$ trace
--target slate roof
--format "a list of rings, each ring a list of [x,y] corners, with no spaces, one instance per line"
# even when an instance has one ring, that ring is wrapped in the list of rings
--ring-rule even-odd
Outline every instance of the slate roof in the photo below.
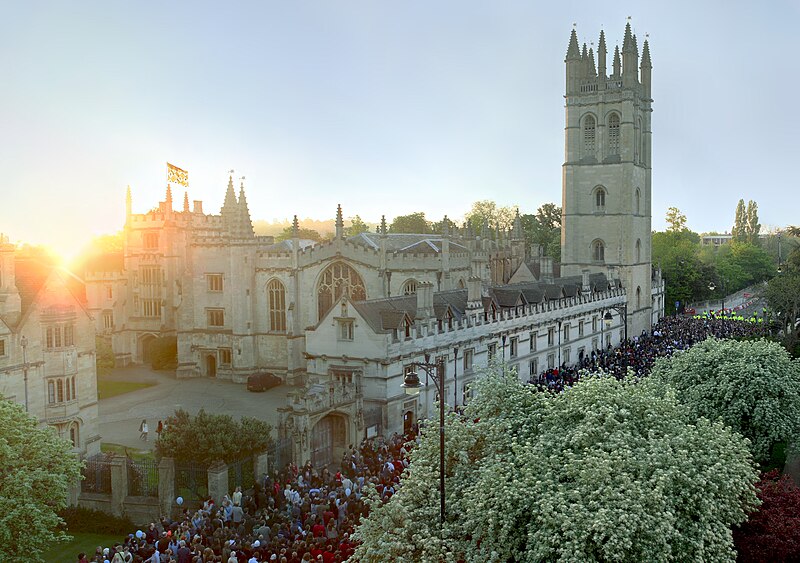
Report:
[[[387,252],[418,254],[437,254],[442,252],[442,235],[424,234],[390,233],[386,235],[386,248]],[[381,234],[365,232],[348,238],[349,242],[376,250],[380,249]],[[467,248],[460,243],[450,240],[450,252],[466,252]]]
[[[271,252],[291,252],[293,249],[293,239],[287,239],[277,243],[259,248],[260,251]],[[309,239],[299,239],[299,246],[301,250],[314,245],[316,241]]]
[[[354,307],[375,332],[384,332],[401,327],[406,316],[413,320],[416,316],[417,306],[417,295],[408,295],[363,301],[353,302]],[[467,289],[458,289],[434,293],[434,317],[442,320],[449,310],[455,320],[462,317],[466,308],[467,296]]]

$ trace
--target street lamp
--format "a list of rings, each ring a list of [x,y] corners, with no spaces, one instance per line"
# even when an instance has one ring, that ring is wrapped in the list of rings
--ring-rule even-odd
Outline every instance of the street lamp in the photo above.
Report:
[[[458,405],[458,392],[457,377],[458,355],[459,349],[457,345],[454,348],[454,403],[453,407],[454,411]]]
[[[22,348],[23,356],[23,364],[24,386],[25,404],[25,408],[26,412],[29,412],[28,391],[28,372],[27,351],[28,339],[23,335],[20,341],[20,344]]]
[[[624,325],[624,343],[627,343],[628,337],[627,304],[623,304],[616,306],[613,305],[608,307],[603,316],[603,321],[606,328],[610,329],[612,323],[613,317],[611,313],[611,309],[619,313]],[[623,351],[623,366],[627,376],[627,354],[622,345]]]
[[[444,525],[445,513],[445,429],[444,421],[445,417],[444,386],[444,379],[438,370],[439,363],[430,363],[430,354],[425,354],[425,361],[412,364],[414,367],[423,369],[429,377],[433,379],[437,387],[439,398],[440,422],[439,426],[440,442],[440,477],[439,481],[440,495],[440,524]],[[405,374],[402,386],[408,395],[418,395],[422,386],[420,382],[418,374],[414,371],[410,371]]]

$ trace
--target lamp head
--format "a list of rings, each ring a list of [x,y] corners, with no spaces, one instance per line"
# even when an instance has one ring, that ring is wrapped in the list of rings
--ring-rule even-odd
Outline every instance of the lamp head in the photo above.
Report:
[[[610,327],[612,323],[612,316],[610,312],[611,311],[606,311],[603,317],[603,321],[606,327],[607,328],[611,328]]]
[[[708,286],[708,288],[710,291],[714,291],[716,289],[716,285],[712,282],[710,282]]]
[[[418,395],[422,386],[420,382],[418,374],[416,372],[410,371],[405,374],[403,382],[401,386],[405,391],[406,395]]]

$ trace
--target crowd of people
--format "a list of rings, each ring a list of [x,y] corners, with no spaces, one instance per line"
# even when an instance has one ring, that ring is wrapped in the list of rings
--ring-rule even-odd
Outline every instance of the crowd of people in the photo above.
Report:
[[[351,536],[360,519],[368,510],[363,495],[367,484],[372,483],[383,500],[391,498],[408,463],[408,444],[416,438],[418,430],[415,426],[409,434],[364,440],[357,449],[351,445],[344,453],[339,470],[319,469],[308,463],[302,468],[292,464],[254,484],[253,489],[243,493],[240,487],[224,498],[218,507],[209,499],[197,510],[184,509],[176,519],[164,517],[110,548],[98,548],[90,558],[80,553],[78,563],[264,563],[340,562],[346,560],[356,548]],[[666,317],[651,331],[624,342],[619,346],[582,355],[576,365],[547,370],[529,382],[543,389],[559,391],[579,381],[581,373],[603,370],[618,377],[647,375],[658,357],[671,355],[709,337],[746,337],[760,334],[761,327],[754,323],[712,317],[704,318]]]
[[[759,323],[750,322],[746,319],[734,320],[720,316],[710,315],[702,317],[671,316],[663,318],[650,333],[644,333],[626,341],[616,348],[610,346],[603,350],[596,350],[581,356],[575,365],[549,369],[530,379],[529,383],[539,386],[543,390],[559,391],[576,383],[580,378],[581,373],[589,373],[603,371],[620,378],[626,375],[641,377],[648,375],[658,357],[669,356],[680,350],[684,350],[705,339],[712,336],[720,338],[759,336],[763,333],[763,327]]]
[[[210,498],[197,510],[184,509],[176,519],[164,517],[145,528],[132,533],[123,541],[109,548],[98,547],[91,558],[79,553],[78,563],[212,563],[259,563],[268,562],[287,563],[316,562],[331,563],[345,561],[356,549],[351,536],[359,520],[367,510],[363,495],[368,484],[372,483],[383,500],[387,500],[394,494],[402,472],[408,464],[407,444],[416,438],[418,427],[405,435],[395,435],[387,440],[379,437],[363,441],[358,448],[351,446],[344,452],[339,471],[325,467],[319,470],[310,463],[301,467],[291,464],[270,476],[266,475],[245,493],[238,487],[217,506]]]

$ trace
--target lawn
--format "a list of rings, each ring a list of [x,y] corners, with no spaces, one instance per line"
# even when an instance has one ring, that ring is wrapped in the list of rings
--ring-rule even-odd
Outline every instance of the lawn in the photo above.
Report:
[[[156,385],[153,383],[146,383],[126,381],[115,381],[102,378],[98,378],[98,399],[104,399],[142,389]]]
[[[114,453],[128,457],[130,457],[136,461],[151,461],[155,459],[154,452],[150,450],[138,450],[135,448],[127,447],[119,444],[108,442],[103,442],[101,445],[101,451],[104,453]]]
[[[95,552],[95,548],[99,545],[105,547],[112,547],[114,543],[121,542],[125,537],[118,535],[110,535],[86,533],[72,533],[73,539],[71,542],[65,542],[57,545],[43,554],[43,559],[48,563],[76,563],[78,553],[83,552],[88,556],[92,556]]]

